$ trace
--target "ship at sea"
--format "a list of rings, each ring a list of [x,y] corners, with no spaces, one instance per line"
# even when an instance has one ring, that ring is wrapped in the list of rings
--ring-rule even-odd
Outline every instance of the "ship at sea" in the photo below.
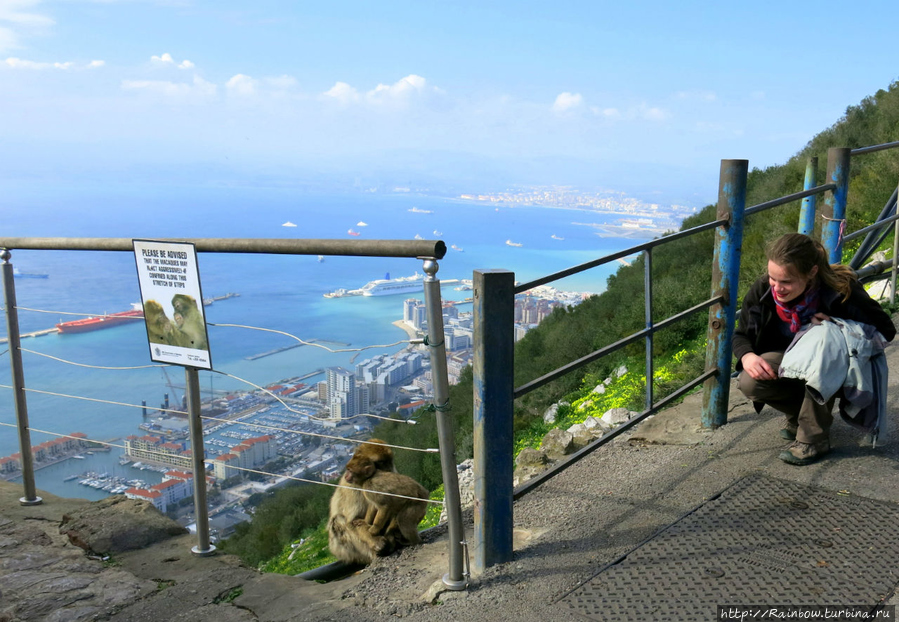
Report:
[[[18,268],[13,267],[13,273],[14,277],[21,278],[38,278],[45,279],[49,277],[49,274],[37,273],[27,273],[19,271]]]
[[[421,273],[416,273],[408,277],[399,277],[392,280],[388,272],[383,279],[372,280],[361,288],[349,290],[345,289],[339,289],[335,291],[324,294],[325,298],[334,298],[352,296],[378,296],[418,292],[423,292],[422,285],[424,277]]]
[[[130,310],[96,317],[92,317],[66,322],[55,324],[59,334],[83,333],[111,327],[134,321],[143,319],[143,312],[139,304],[134,303],[134,308]]]

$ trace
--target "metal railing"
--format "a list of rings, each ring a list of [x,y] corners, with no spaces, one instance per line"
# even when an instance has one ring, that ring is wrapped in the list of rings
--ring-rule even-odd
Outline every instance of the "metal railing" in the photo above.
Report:
[[[474,469],[475,485],[474,568],[479,571],[512,559],[512,502],[699,385],[704,384],[702,426],[712,429],[726,424],[732,353],[732,336],[735,324],[744,217],[802,199],[799,232],[813,234],[816,214],[815,196],[825,194],[819,216],[823,219],[822,242],[833,264],[842,260],[842,242],[864,234],[868,236],[856,256],[858,261],[864,261],[886,236],[891,222],[899,223],[899,216],[888,216],[896,207],[896,193],[888,202],[878,223],[843,238],[851,156],[899,147],[899,141],[855,150],[839,148],[829,149],[825,183],[816,187],[817,158],[809,158],[803,190],[749,207],[745,206],[748,160],[723,160],[721,166],[716,220],[636,246],[515,286],[513,271],[476,271],[474,275]],[[514,295],[637,253],[644,256],[645,328],[513,389],[514,340],[513,333]],[[646,343],[645,409],[621,426],[559,462],[513,491],[513,400],[642,339]],[[711,298],[656,323],[652,318],[652,249],[711,229],[715,231]],[[658,402],[653,400],[653,335],[670,324],[709,308],[708,345],[704,372]],[[894,292],[896,277],[895,259],[866,271],[869,277],[891,265]]]
[[[449,391],[440,286],[438,261],[446,255],[446,245],[441,241],[374,240],[368,241],[273,239],[179,239],[166,241],[191,242],[198,252],[256,254],[323,255],[412,258],[422,260],[425,274],[423,285],[428,321],[428,348],[432,374],[436,415],[449,535],[449,569],[443,580],[448,589],[464,589],[468,582],[466,561],[463,557],[464,541],[453,429],[448,410]],[[19,438],[21,472],[25,494],[20,500],[21,505],[36,505],[43,501],[36,494],[31,440],[24,378],[12,255],[17,250],[134,252],[131,238],[0,238],[0,270],[4,288],[13,397]],[[185,374],[193,481],[198,544],[191,551],[200,556],[214,554],[216,549],[210,540],[206,486],[202,418],[200,391],[197,368],[185,367]],[[69,435],[47,432],[60,438]]]

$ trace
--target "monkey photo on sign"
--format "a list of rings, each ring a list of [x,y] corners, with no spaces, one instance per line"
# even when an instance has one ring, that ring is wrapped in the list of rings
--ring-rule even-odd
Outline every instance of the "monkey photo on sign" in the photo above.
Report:
[[[376,556],[390,554],[396,547],[396,538],[392,535],[371,534],[370,524],[364,521],[370,506],[351,471],[347,470],[341,479],[331,498],[328,524],[329,549],[334,556],[347,563],[369,564]],[[371,439],[367,442],[359,445],[347,466],[354,465],[363,466],[369,478],[375,471],[394,472],[393,451],[378,439]]]
[[[161,305],[156,300],[147,300],[143,306],[144,317],[150,342],[165,345],[171,345],[170,339],[173,329],[173,324],[166,315]]]
[[[191,296],[184,294],[175,294],[172,299],[172,305],[174,309],[174,321],[175,327],[173,331],[171,345],[197,349],[208,349],[205,325],[197,301]]]

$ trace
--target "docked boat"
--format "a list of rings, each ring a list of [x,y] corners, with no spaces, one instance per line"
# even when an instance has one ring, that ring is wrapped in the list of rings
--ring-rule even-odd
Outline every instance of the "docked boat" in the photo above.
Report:
[[[143,311],[139,307],[132,310],[94,317],[90,317],[78,320],[63,322],[56,324],[56,328],[60,334],[65,334],[89,332],[106,328],[110,328],[122,324],[143,319]]]

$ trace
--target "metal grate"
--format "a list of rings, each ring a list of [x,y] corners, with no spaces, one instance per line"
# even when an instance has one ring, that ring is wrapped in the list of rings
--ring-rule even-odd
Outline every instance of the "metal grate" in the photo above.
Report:
[[[868,604],[872,608],[891,594],[899,579],[896,561],[899,557],[899,505],[845,495],[754,474],[735,483],[720,495],[660,533],[561,599],[559,604],[589,618],[602,621],[665,620],[714,620],[718,605],[775,605]]]

